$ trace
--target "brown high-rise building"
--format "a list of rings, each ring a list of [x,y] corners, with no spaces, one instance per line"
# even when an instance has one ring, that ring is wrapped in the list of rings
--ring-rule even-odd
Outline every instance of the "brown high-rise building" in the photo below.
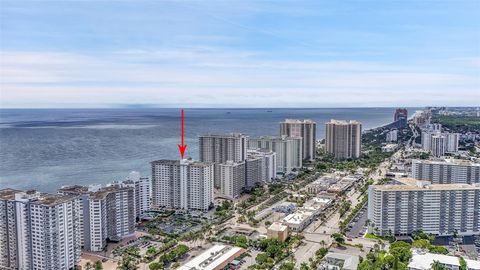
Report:
[[[337,159],[352,159],[359,158],[361,153],[361,139],[362,125],[360,122],[353,120],[348,121],[342,120],[336,120],[332,119],[330,122],[326,123],[326,135],[325,148],[327,152],[331,154]]]
[[[406,108],[397,108],[395,111],[394,116],[394,120],[395,122],[401,120],[402,118],[405,122],[405,125],[408,118],[408,112]]]

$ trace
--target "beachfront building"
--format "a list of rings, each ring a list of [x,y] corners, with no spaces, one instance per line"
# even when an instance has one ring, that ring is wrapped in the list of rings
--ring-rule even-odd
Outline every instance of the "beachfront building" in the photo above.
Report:
[[[207,211],[211,208],[213,203],[214,175],[214,164],[212,163],[184,159],[180,160],[159,160],[151,162],[152,170],[152,185],[153,207],[185,211],[194,210]]]
[[[239,162],[228,161],[219,165],[220,177],[221,180],[220,183],[221,184],[220,189],[221,193],[227,197],[232,199],[236,198],[240,196],[242,191],[245,187],[246,168],[245,161]]]
[[[303,159],[314,160],[316,155],[316,123],[313,121],[308,119],[304,120],[291,119],[287,119],[280,123],[280,136],[295,137],[302,137],[302,143]]]
[[[298,169],[302,167],[302,160],[303,156],[302,147],[302,137],[289,137],[283,136],[279,137],[269,136],[260,136],[262,137],[249,139],[248,146],[251,149],[265,149],[276,153],[276,171],[281,172],[286,174],[291,172],[295,169]]]
[[[207,134],[199,136],[199,161],[213,163],[215,167],[214,179],[216,188],[220,188],[220,172],[217,165],[228,161],[239,162],[245,161],[247,157],[247,152],[248,136],[240,133],[232,133],[228,134]]]
[[[355,159],[360,157],[361,153],[361,141],[362,125],[360,122],[353,120],[348,121],[340,120],[336,120],[332,119],[330,122],[326,123],[326,144],[325,148],[327,152],[331,154],[337,159]]]
[[[118,184],[114,184],[104,187],[100,185],[82,186],[77,185],[71,186],[65,186],[58,190],[60,194],[79,196],[81,202],[81,244],[84,249],[88,251],[102,251],[106,246],[107,240],[118,241],[126,237],[133,235],[135,230],[135,192],[133,187]]]
[[[33,191],[26,192],[10,189],[2,189],[0,193],[0,269],[12,270],[17,269],[39,269],[72,269],[80,262],[81,248],[80,243],[81,238],[80,231],[81,200],[77,196],[45,194]]]
[[[148,177],[141,177],[139,172],[133,171],[127,176],[125,181],[122,182],[124,185],[132,187],[134,189],[135,213],[136,218],[140,218],[146,211],[150,210],[151,183],[150,178]]]

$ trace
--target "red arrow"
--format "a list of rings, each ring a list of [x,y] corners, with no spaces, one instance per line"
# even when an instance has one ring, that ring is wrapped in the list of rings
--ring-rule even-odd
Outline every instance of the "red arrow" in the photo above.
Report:
[[[181,146],[179,143],[178,146],[182,160],[184,158],[184,154],[187,147],[188,146],[184,144],[184,111],[185,110],[181,109]]]

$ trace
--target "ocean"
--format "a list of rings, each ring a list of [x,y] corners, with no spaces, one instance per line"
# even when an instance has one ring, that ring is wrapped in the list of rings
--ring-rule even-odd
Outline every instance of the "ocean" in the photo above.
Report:
[[[180,141],[180,109],[165,109],[143,108],[141,109],[0,109],[0,188],[35,189],[46,192],[55,192],[60,186],[75,184],[85,185],[96,183],[103,184],[116,180],[123,180],[130,171],[135,170],[146,176],[150,175],[150,162],[159,159],[179,159],[179,152],[177,146]],[[187,157],[198,158],[198,135],[208,133],[242,132],[252,137],[264,135],[279,135],[279,122],[286,118],[311,119],[317,122],[317,139],[324,138],[325,128],[323,124],[331,119],[354,119],[362,122],[365,130],[392,122],[394,108],[323,108],[321,109],[185,109],[185,142],[188,146],[186,152]],[[412,114],[415,109],[408,109]]]

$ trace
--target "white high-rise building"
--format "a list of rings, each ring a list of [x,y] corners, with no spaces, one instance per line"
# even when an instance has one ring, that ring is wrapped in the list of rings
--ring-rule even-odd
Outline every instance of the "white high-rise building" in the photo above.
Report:
[[[229,134],[208,134],[199,136],[199,160],[203,162],[211,162],[215,164],[215,187],[220,188],[220,173],[217,165],[228,161],[239,162],[246,160],[247,154],[246,155],[248,140],[248,136],[238,133],[231,133]]]
[[[25,192],[9,189],[2,189],[0,193],[0,269],[38,270],[51,269],[71,269],[80,262],[81,248],[80,222],[81,202],[77,196],[57,195],[45,194],[31,191]]]
[[[130,236],[135,232],[135,193],[134,188],[119,184],[113,184],[109,186],[103,187],[98,185],[89,187],[74,185],[76,186],[66,186],[59,189],[59,193],[63,194],[76,195],[81,199],[81,208],[82,212],[81,219],[82,228],[81,235],[82,235],[81,244],[85,250],[92,251],[101,251],[105,248],[107,239],[114,240],[120,240],[125,237]]]
[[[250,189],[256,185],[264,182],[263,175],[264,171],[263,166],[264,159],[260,156],[248,156],[246,162],[245,161],[246,167],[246,188]]]
[[[265,149],[276,153],[276,171],[284,173],[291,173],[294,169],[298,169],[302,167],[303,154],[302,151],[302,137],[284,137],[262,136],[262,137],[251,139],[249,139],[248,145],[250,149]]]
[[[446,153],[454,153],[458,152],[459,142],[459,133],[448,133],[446,132],[442,133],[442,124],[426,124],[422,129],[422,149],[430,152],[435,156],[439,157],[444,155]],[[443,140],[443,146],[438,144]],[[435,136],[435,144],[433,139]]]
[[[135,215],[138,219],[143,214],[150,209],[151,186],[151,182],[149,177],[141,177],[139,172],[133,171],[127,176],[127,179],[122,183],[128,186],[134,187],[135,207]]]
[[[248,149],[247,152],[247,156],[250,157],[261,157],[262,159],[262,182],[270,183],[271,182],[276,178],[277,172],[276,162],[277,158],[277,154],[274,152],[267,149]]]
[[[213,203],[214,167],[213,163],[196,161],[184,159],[182,160],[160,160],[152,162],[152,191],[153,207],[187,211],[192,210],[208,211]]]
[[[395,129],[390,131],[386,134],[386,142],[396,142],[398,139],[398,130]]]
[[[360,122],[353,120],[348,121],[342,120],[336,120],[332,119],[330,122],[326,123],[326,131],[325,148],[327,152],[331,154],[337,159],[352,159],[359,158],[361,154],[361,143],[362,125]]]
[[[453,153],[454,153],[458,152],[459,144],[459,134],[457,133],[447,133],[446,136],[446,152]]]
[[[438,157],[444,156],[446,152],[446,138],[444,135],[440,134],[436,134],[431,136],[431,142],[430,151],[433,156]]]
[[[221,184],[220,190],[222,194],[228,197],[232,198],[236,198],[241,195],[242,190],[245,188],[246,182],[245,184],[246,170],[245,161],[239,162],[228,161],[218,165],[220,170]]]
[[[480,183],[480,163],[475,163],[470,161],[454,159],[428,160],[419,160],[413,159],[412,164],[411,177],[420,180],[430,181],[435,184],[452,184],[450,183],[469,184]]]
[[[398,180],[398,184],[392,185],[373,185],[369,186],[368,207],[368,218],[371,223],[369,230],[381,236],[390,234],[399,235],[407,235],[419,230],[436,235],[452,235],[456,232],[460,235],[473,235],[480,234],[480,185],[456,184],[432,184],[428,181],[422,181],[408,178]]]
[[[313,121],[308,119],[303,121],[295,119],[286,119],[285,121],[280,123],[280,136],[295,137],[300,137],[303,139],[302,143],[303,159],[311,160],[315,159],[316,153],[316,123]]]

